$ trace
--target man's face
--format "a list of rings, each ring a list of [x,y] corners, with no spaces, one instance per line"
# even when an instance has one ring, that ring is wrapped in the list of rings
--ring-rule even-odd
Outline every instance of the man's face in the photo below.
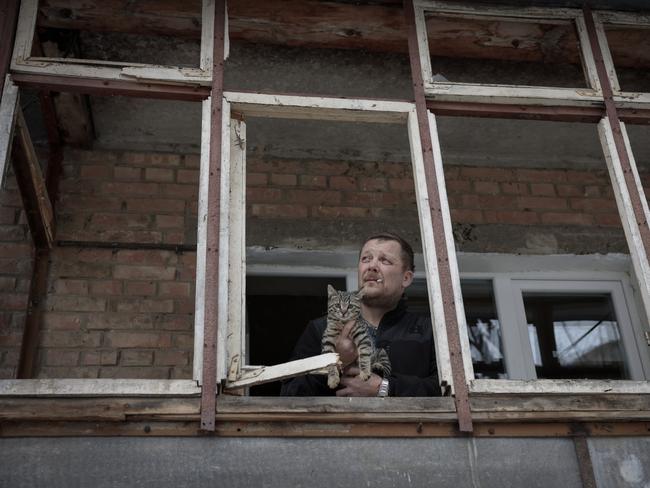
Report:
[[[414,273],[406,268],[406,264],[401,257],[401,245],[396,241],[375,239],[367,242],[361,250],[358,269],[359,279],[359,286],[364,288],[365,292],[363,301],[368,305],[373,306],[391,307],[395,305],[401,296],[405,288],[411,284]]]

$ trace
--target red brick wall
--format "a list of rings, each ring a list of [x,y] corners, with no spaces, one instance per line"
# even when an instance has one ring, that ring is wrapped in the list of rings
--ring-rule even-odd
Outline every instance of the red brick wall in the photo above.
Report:
[[[30,286],[33,254],[30,236],[21,201],[16,185],[15,179],[9,174],[0,193],[0,378],[14,378],[16,373]]]
[[[195,253],[154,250],[114,250],[61,246],[52,252],[37,368],[39,377],[191,378],[193,331]],[[58,239],[66,241],[178,244],[195,244],[199,161],[198,155],[87,151],[66,151],[61,193],[57,207]],[[267,227],[272,245],[278,222],[285,222],[291,234],[314,232],[313,245],[326,237],[321,229],[339,228],[343,223],[353,230],[332,235],[335,243],[356,242],[359,236],[350,235],[363,225],[380,228],[399,223],[419,236],[411,169],[409,164],[328,161],[265,160],[249,158],[247,180],[249,231]],[[546,170],[465,167],[446,167],[446,182],[454,223],[486,224],[600,226],[620,226],[606,171]],[[0,247],[0,377],[11,377],[15,374],[31,272],[31,249],[19,199],[12,181],[0,195]],[[252,238],[247,244],[259,244]]]

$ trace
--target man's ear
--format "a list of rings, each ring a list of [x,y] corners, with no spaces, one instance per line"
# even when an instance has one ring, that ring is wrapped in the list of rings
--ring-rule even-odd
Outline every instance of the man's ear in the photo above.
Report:
[[[413,281],[414,275],[413,271],[409,270],[408,270],[404,272],[403,279],[403,287],[405,288],[411,285],[412,281]]]

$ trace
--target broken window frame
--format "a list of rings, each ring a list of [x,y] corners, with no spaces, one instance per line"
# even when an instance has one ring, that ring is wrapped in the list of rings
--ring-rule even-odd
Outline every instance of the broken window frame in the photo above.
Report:
[[[148,82],[160,82],[210,86],[212,80],[214,16],[215,4],[213,0],[202,0],[202,23],[200,64],[198,68],[188,68],[172,66],[149,65],[149,64],[66,58],[35,57],[31,56],[38,12],[38,0],[22,0],[20,8],[11,68],[12,73],[29,74],[43,74],[73,78],[92,78],[102,80]],[[228,40],[225,42],[225,58],[228,52]]]
[[[602,101],[602,93],[587,35],[584,17],[580,9],[542,8],[473,7],[432,0],[414,0],[415,19],[425,93],[428,98],[433,97],[437,100],[454,102],[507,103],[523,103],[541,105],[588,106]],[[567,88],[524,86],[520,85],[443,82],[434,82],[429,51],[425,12],[451,15],[461,18],[483,18],[505,20],[515,20],[527,22],[574,22],[577,31],[584,74],[589,88]]]

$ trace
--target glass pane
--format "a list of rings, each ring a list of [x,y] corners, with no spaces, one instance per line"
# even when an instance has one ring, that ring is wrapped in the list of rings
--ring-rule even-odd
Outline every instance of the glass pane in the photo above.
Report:
[[[555,295],[531,293],[523,293],[529,335],[534,362],[538,378],[574,379],[623,379],[628,377],[620,335],[611,297],[607,294],[595,294]]]
[[[506,378],[504,362],[504,356],[501,338],[501,330],[494,300],[493,285],[491,280],[461,280],[461,287],[467,323],[471,354],[476,378]],[[410,310],[420,313],[429,313],[429,305],[426,284],[425,280],[415,280],[407,291]]]
[[[574,24],[566,21],[531,21],[488,18],[476,19],[462,18],[426,13],[426,22],[432,70],[434,81],[449,82],[561,87],[587,87],[583,72],[578,38]]]

